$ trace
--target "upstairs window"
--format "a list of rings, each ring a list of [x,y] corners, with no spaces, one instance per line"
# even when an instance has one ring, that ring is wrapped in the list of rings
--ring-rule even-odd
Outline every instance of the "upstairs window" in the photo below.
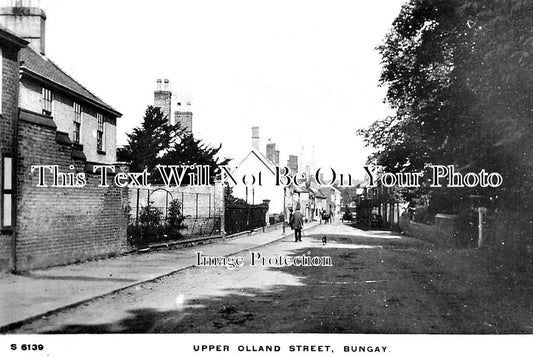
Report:
[[[51,90],[47,89],[48,88],[43,88],[42,91],[42,114],[48,116],[52,116],[52,106],[53,96]]]
[[[97,150],[99,151],[103,151],[104,145],[104,118],[102,114],[98,113],[97,116]]]
[[[74,103],[74,110],[73,131],[73,141],[76,143],[80,143],[81,122],[81,114],[82,110],[81,109],[81,105],[77,103]]]

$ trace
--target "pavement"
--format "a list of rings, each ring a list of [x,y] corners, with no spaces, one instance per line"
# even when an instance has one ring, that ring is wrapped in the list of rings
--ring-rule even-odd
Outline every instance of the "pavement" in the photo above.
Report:
[[[117,257],[31,271],[22,275],[6,274],[0,275],[0,332],[4,332],[39,318],[44,318],[53,312],[83,304],[91,300],[111,294],[126,288],[150,281],[196,266],[196,251],[201,251],[204,255],[225,256],[235,254],[284,239],[292,239],[292,232],[288,227],[285,236],[280,228],[275,230],[231,237],[209,244],[169,250],[144,253],[134,253]],[[318,223],[309,223],[304,227],[304,231],[314,228]]]

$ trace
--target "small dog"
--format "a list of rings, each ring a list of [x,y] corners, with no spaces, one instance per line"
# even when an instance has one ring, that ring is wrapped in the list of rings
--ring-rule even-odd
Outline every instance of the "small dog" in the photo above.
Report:
[[[325,234],[322,238],[322,242],[324,246],[327,242],[327,237]]]

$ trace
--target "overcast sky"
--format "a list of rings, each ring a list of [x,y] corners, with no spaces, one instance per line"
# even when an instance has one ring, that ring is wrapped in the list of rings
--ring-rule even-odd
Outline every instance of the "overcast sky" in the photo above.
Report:
[[[240,161],[251,145],[251,126],[259,126],[262,150],[268,141],[277,143],[281,154],[281,163],[286,163],[288,154],[300,154],[302,145],[309,154],[314,143],[318,164],[363,177],[363,165],[369,152],[354,132],[391,112],[383,102],[386,89],[377,87],[381,68],[375,47],[380,44],[405,0],[341,1],[312,1],[192,0],[188,1],[154,0],[149,1],[99,0],[84,1],[42,0],[40,5],[47,13],[46,51],[48,56],[90,90],[124,115],[118,121],[117,137],[119,145],[126,143],[126,133],[141,122],[146,106],[153,103],[153,93],[157,78],[168,78],[175,101],[192,102],[194,134],[212,145],[223,144],[222,154]]]

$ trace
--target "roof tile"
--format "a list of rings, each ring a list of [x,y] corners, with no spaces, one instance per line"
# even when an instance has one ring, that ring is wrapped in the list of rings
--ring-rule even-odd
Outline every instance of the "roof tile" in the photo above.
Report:
[[[23,63],[22,65],[32,72],[49,80],[69,89],[85,98],[98,104],[111,111],[119,114],[114,108],[107,104],[67,74],[58,66],[47,57],[36,52],[28,46],[20,51],[20,58]]]

